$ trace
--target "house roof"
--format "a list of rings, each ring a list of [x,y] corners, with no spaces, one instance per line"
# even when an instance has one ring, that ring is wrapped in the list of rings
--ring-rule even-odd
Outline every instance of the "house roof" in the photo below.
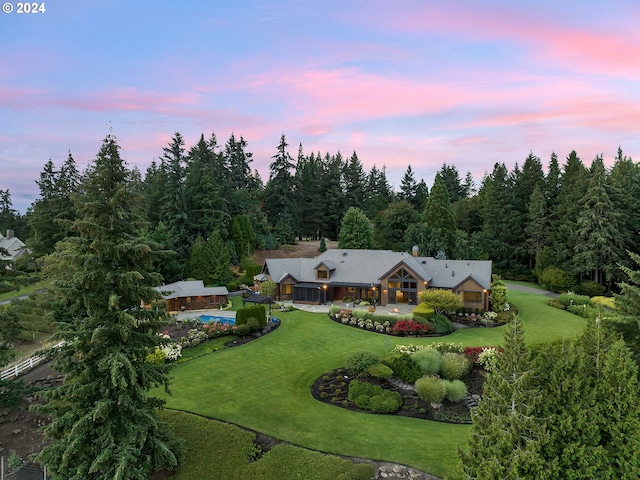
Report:
[[[195,280],[193,281],[181,281],[166,285],[155,287],[154,288],[162,294],[164,300],[186,297],[221,295],[228,295],[228,291],[226,287],[205,287],[203,281],[199,280]]]
[[[6,254],[0,253],[0,260],[7,261],[14,261],[26,252],[28,251],[25,245],[21,240],[14,236],[6,237],[0,234],[0,249],[5,249],[8,253],[8,257]]]
[[[395,252],[387,250],[339,249],[329,249],[313,259],[302,258],[284,259],[266,259],[263,272],[269,274],[277,284],[289,274],[302,283],[325,283],[347,285],[366,285],[377,284],[395,270],[403,265],[410,269],[424,281],[428,281],[430,287],[443,288],[454,288],[468,277],[472,277],[482,288],[490,289],[492,261],[462,260],[439,260],[432,257],[415,257],[405,252]],[[322,264],[334,266],[329,280],[317,280],[316,268]]]

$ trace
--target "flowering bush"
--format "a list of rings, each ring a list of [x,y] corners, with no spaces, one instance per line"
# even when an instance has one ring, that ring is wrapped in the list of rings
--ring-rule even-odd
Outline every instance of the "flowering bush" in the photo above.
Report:
[[[195,346],[200,344],[207,340],[208,338],[207,334],[203,331],[199,329],[190,329],[187,334],[187,336],[180,339],[180,345],[186,348]]]
[[[228,335],[232,335],[236,333],[236,325],[232,324],[217,322],[210,322],[203,325],[202,330],[207,336],[209,339],[216,338]]]
[[[160,347],[167,361],[175,361],[181,356],[181,352],[182,348],[179,344],[175,343],[170,343]]]
[[[402,354],[410,354],[415,352],[425,347],[423,346],[425,345],[416,345],[410,344],[408,345],[398,345],[394,348],[394,352]]]
[[[487,320],[492,321],[492,322],[496,320],[497,316],[497,313],[492,311],[487,311],[486,313],[485,311],[484,318]]]
[[[437,342],[430,345],[430,347],[435,349],[442,353],[448,353],[446,352],[455,353],[464,353],[464,348],[461,343],[451,342]]]
[[[496,368],[499,356],[501,354],[501,350],[495,347],[484,347],[481,352],[478,356],[477,362],[488,372],[493,372]]]
[[[396,335],[419,334],[423,335],[426,334],[433,333],[435,329],[431,324],[427,325],[423,324],[410,320],[400,320],[393,326],[391,334]]]

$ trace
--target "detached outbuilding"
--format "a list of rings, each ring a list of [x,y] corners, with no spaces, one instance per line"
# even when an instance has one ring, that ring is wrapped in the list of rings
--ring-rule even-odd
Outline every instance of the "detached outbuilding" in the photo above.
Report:
[[[167,303],[167,311],[191,310],[214,309],[227,304],[229,293],[226,287],[205,287],[203,281],[200,280],[182,281],[154,288],[161,293],[162,297]]]

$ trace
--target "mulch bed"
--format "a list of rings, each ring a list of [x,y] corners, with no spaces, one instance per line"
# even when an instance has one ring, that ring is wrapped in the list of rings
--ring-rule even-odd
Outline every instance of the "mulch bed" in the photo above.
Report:
[[[365,379],[360,379],[389,390],[397,391],[403,397],[403,406],[396,412],[388,415],[402,416],[420,419],[438,421],[449,423],[470,423],[470,411],[464,402],[455,403],[444,400],[440,408],[435,408],[429,403],[419,398],[415,391],[401,389],[384,380],[369,377]],[[348,400],[349,383],[354,379],[345,368],[341,368],[326,373],[317,379],[312,387],[311,394],[317,400],[338,407],[360,412],[371,413],[356,406],[354,402]],[[481,395],[485,377],[484,372],[480,369],[474,369],[463,380],[467,386],[469,394]]]

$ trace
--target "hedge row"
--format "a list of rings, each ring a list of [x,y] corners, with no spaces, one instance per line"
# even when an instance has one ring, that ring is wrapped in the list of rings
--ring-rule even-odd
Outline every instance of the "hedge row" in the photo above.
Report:
[[[236,315],[236,326],[242,325],[246,324],[249,318],[255,318],[258,322],[261,328],[262,327],[266,326],[267,321],[266,314],[266,310],[264,305],[256,305],[248,307],[242,307],[237,310]]]

